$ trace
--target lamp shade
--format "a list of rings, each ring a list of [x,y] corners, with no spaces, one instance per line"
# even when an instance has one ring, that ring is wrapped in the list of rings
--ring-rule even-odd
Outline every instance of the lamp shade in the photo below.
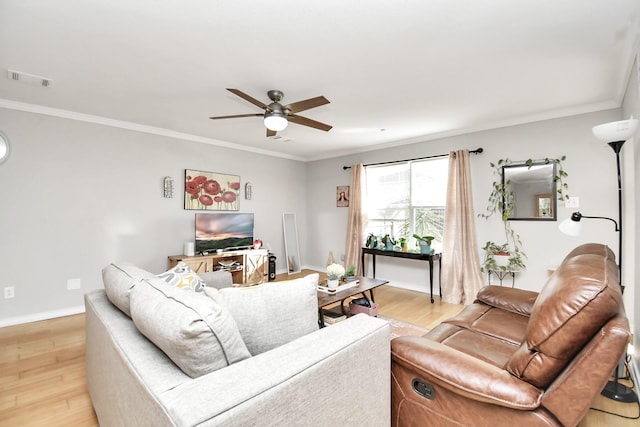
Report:
[[[596,126],[592,128],[593,135],[598,139],[606,143],[621,141],[625,141],[635,134],[639,122],[635,119],[629,119],[627,120],[612,122]]]
[[[580,235],[582,231],[582,223],[579,221],[575,221],[569,218],[561,222],[559,226],[559,230],[563,233],[567,235],[575,237]]]
[[[265,114],[264,120],[264,124],[267,129],[274,131],[280,131],[284,130],[287,126],[288,122],[285,116],[280,114],[274,113],[269,114]]]

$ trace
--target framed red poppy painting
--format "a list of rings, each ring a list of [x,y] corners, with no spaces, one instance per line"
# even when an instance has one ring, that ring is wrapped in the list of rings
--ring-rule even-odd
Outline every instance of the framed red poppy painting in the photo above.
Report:
[[[239,211],[240,176],[185,169],[184,210],[190,210]]]

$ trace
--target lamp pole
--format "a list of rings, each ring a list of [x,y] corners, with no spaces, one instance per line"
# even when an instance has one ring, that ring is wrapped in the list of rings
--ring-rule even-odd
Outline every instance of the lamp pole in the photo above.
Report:
[[[616,158],[618,189],[618,220],[619,236],[618,255],[619,277],[620,286],[624,288],[622,284],[622,263],[623,265],[622,248],[623,213],[622,204],[622,184],[621,175],[620,156],[620,152],[625,141],[617,141],[608,143],[615,153]]]

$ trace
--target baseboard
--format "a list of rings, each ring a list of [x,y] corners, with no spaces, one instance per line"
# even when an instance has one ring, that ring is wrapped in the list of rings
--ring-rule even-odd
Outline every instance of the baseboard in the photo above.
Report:
[[[13,317],[4,319],[0,319],[0,327],[4,327],[17,325],[61,317],[83,313],[85,312],[85,308],[83,304],[82,306],[71,307],[69,308],[31,314],[29,315]]]
[[[628,365],[629,367],[632,379],[635,386],[635,391],[637,395],[638,392],[638,388],[640,384],[640,378],[639,374],[640,374],[636,360],[633,356]]]

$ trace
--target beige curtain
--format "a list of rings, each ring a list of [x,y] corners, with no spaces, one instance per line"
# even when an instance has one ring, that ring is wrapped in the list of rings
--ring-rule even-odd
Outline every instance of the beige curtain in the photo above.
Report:
[[[476,238],[470,169],[469,150],[450,151],[448,186],[445,215],[442,259],[442,301],[449,303],[458,304],[462,303],[466,305],[473,303],[476,295],[480,288],[484,286],[481,271]]]
[[[363,164],[351,165],[350,198],[348,212],[348,222],[345,246],[345,269],[352,265],[356,267],[356,273],[360,273],[361,248],[363,244],[365,221],[366,212],[363,212],[364,182],[365,171]]]

